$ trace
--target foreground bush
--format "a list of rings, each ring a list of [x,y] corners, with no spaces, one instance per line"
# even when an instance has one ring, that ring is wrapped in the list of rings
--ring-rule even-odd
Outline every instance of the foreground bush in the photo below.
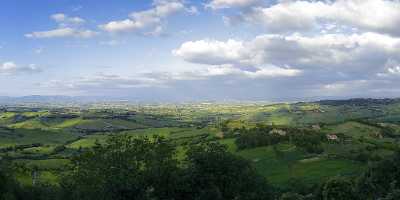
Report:
[[[179,159],[175,147],[162,138],[157,137],[150,139],[144,138],[138,139],[126,136],[111,137],[105,144],[98,144],[93,148],[85,151],[73,158],[70,169],[62,179],[59,185],[36,185],[32,187],[21,186],[13,177],[12,168],[0,164],[0,200],[125,200],[261,200],[284,199],[325,200],[390,199],[400,199],[400,153],[396,153],[394,157],[383,160],[371,166],[360,176],[352,179],[341,177],[334,177],[312,188],[307,187],[298,180],[293,179],[287,188],[279,189],[271,187],[262,176],[258,175],[249,162],[226,151],[226,147],[216,143],[206,143],[190,146],[183,157],[181,153]]]
[[[187,159],[183,161],[177,161],[175,148],[163,139],[158,137],[151,139],[137,139],[126,136],[112,137],[105,145],[99,145],[73,159],[71,173],[63,179],[61,184],[63,192],[62,199],[88,200],[95,199],[114,200],[137,199],[158,199],[162,200],[173,199],[179,200],[198,199],[222,200],[229,199],[273,199],[272,189],[262,177],[258,175],[248,162],[227,152],[224,146],[214,143],[210,143],[194,146],[187,152]]]

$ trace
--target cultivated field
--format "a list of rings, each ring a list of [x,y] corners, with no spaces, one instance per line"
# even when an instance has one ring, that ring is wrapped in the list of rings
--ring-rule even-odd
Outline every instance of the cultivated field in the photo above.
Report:
[[[398,139],[400,135],[400,100],[380,100],[361,99],[344,101],[328,101],[288,104],[238,103],[222,104],[212,103],[149,105],[128,105],[102,106],[53,108],[49,106],[27,107],[3,107],[0,112],[0,156],[12,160],[16,169],[18,180],[24,184],[32,184],[32,173],[38,174],[35,181],[57,185],[59,178],[67,168],[72,156],[103,143],[112,135],[124,134],[136,137],[152,137],[158,135],[166,138],[177,147],[178,159],[184,159],[184,152],[193,145],[205,142],[218,142],[225,145],[229,151],[250,161],[261,175],[266,177],[269,182],[279,187],[285,188],[295,180],[310,186],[337,175],[348,176],[356,176],[363,172],[369,163],[377,161],[393,154],[398,148]],[[262,143],[252,143],[250,135],[268,140],[275,132],[280,135],[277,141]],[[308,145],[306,138],[313,134],[319,137],[318,142]],[[247,142],[245,147],[241,142]],[[303,136],[305,142],[301,142]]]

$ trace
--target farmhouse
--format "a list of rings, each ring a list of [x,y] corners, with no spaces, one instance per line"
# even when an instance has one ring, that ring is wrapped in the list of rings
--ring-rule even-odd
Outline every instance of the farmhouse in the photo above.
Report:
[[[312,129],[317,130],[321,130],[321,128],[319,124],[314,124],[316,125],[312,125]]]
[[[383,135],[379,132],[373,132],[375,133],[371,133],[370,136],[375,138],[382,139],[383,137]]]
[[[327,134],[326,136],[328,140],[335,141],[337,141],[339,139],[337,135],[335,134]]]
[[[224,133],[222,132],[218,132],[217,134],[216,132],[216,137],[220,138],[221,139],[225,138],[224,137]]]
[[[242,134],[238,131],[237,131],[233,133],[235,134],[233,135],[238,136]]]
[[[273,134],[277,134],[281,136],[286,136],[287,132],[283,130],[275,129],[272,130],[268,133],[272,135]]]

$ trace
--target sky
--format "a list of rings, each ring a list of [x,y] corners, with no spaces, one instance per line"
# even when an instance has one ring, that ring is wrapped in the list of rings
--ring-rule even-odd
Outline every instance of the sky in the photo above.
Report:
[[[138,100],[175,101],[208,100],[261,100],[265,101],[328,98],[376,97],[400,97],[400,0],[394,0],[124,0],[104,1],[76,0],[1,0],[0,12],[0,96],[58,95],[127,98]]]

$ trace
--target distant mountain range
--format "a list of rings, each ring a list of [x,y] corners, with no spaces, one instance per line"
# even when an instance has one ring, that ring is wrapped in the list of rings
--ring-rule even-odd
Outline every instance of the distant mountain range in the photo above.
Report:
[[[6,105],[25,104],[34,103],[43,104],[47,103],[56,104],[67,104],[65,103],[80,104],[94,103],[105,102],[118,102],[141,103],[187,103],[188,101],[182,102],[174,101],[146,101],[138,100],[133,98],[111,97],[81,96],[52,96],[33,95],[29,96],[14,97],[4,96],[0,96],[0,105]],[[400,102],[400,98],[351,98],[347,99],[336,97],[312,97],[314,98],[284,99],[275,99],[271,101],[263,101],[241,100],[230,100],[226,99],[218,101],[219,100],[205,100],[189,101],[190,102],[197,103],[201,102],[222,103],[242,103],[257,102],[272,103],[287,102],[291,103],[300,102],[314,102],[322,104],[329,104],[333,105],[342,104],[351,104],[364,105],[393,103],[395,100]]]
[[[64,103],[83,102],[87,102],[93,100],[93,98],[81,97],[59,96],[49,96],[34,95],[30,96],[14,97],[0,96],[0,104],[10,104],[31,103]]]

